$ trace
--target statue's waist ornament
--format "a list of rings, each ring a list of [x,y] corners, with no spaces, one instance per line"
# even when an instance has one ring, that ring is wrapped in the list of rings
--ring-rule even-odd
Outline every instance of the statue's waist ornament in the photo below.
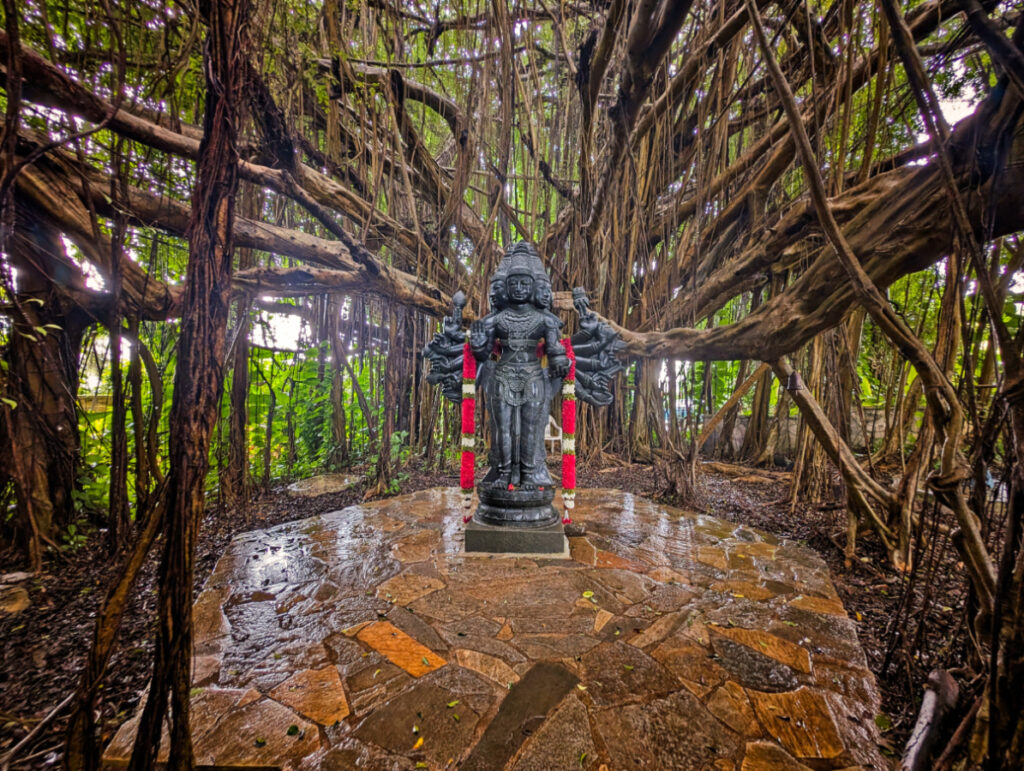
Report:
[[[501,401],[512,406],[520,406],[527,403],[538,403],[546,400],[546,379],[544,371],[539,360],[535,359],[529,362],[507,361],[503,359],[496,366],[494,376],[498,384],[497,394]]]

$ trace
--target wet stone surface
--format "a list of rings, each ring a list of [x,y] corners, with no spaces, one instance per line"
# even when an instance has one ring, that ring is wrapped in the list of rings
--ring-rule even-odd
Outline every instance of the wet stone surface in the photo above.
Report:
[[[193,728],[198,764],[205,768],[286,768],[304,771],[356,768],[592,769],[812,769],[888,768],[877,751],[874,720],[879,705],[876,685],[822,560],[812,550],[704,515],[695,515],[612,490],[580,490],[575,518],[587,532],[569,539],[571,559],[463,554],[464,531],[458,491],[435,488],[238,536],[228,547],[195,605],[196,647]],[[135,718],[125,723],[105,752],[106,768],[126,766],[135,728]]]
[[[344,491],[361,482],[361,477],[345,474],[335,473],[321,475],[299,481],[288,486],[288,492],[294,496],[311,497]]]

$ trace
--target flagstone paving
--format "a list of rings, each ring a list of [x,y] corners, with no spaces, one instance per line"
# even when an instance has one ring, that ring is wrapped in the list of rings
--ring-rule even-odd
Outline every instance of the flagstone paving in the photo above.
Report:
[[[729,770],[887,768],[876,747],[878,696],[873,677],[822,560],[811,550],[732,523],[673,509],[614,490],[580,490],[576,515],[587,535],[570,539],[571,560],[464,556],[458,491],[437,488],[240,535],[227,548],[196,603],[193,727],[197,762],[206,768],[379,769],[710,769]],[[109,769],[128,763],[136,719],[123,725],[104,755]]]

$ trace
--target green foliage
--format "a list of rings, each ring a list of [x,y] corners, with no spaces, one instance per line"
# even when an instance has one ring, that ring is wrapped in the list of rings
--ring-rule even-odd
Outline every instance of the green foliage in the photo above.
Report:
[[[74,523],[70,523],[62,537],[65,545],[73,549],[78,549],[85,545],[88,540],[88,534],[79,529],[79,526]]]

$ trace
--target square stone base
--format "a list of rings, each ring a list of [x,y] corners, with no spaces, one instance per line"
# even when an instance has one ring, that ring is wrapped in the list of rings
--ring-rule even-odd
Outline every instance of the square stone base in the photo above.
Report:
[[[503,526],[493,526],[476,522],[474,518],[465,526],[465,553],[490,554],[506,554],[540,556],[551,558],[569,558],[568,542],[564,533],[564,525],[560,522],[541,528],[526,528]]]

